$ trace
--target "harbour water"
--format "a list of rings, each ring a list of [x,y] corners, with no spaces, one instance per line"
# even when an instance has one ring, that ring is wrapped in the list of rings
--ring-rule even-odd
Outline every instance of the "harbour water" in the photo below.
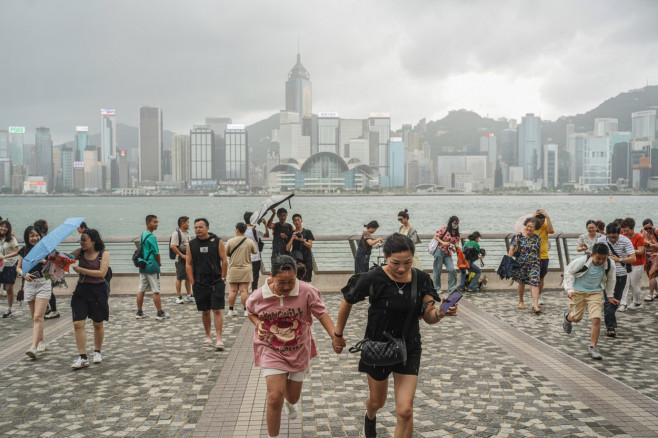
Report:
[[[371,220],[377,220],[380,224],[379,233],[387,234],[398,230],[397,212],[409,209],[410,223],[421,233],[432,233],[446,222],[451,215],[457,215],[461,220],[460,229],[465,232],[476,230],[485,233],[499,233],[510,232],[517,219],[541,207],[549,213],[557,232],[584,232],[586,219],[601,219],[607,223],[618,217],[634,217],[640,226],[644,218],[658,219],[657,202],[658,196],[591,196],[557,195],[501,196],[448,195],[432,196],[296,196],[291,199],[292,209],[287,205],[290,222],[293,212],[302,214],[305,226],[317,234],[361,234],[364,224]],[[235,223],[242,221],[243,213],[257,209],[264,197],[206,197],[155,196],[151,197],[0,197],[0,216],[10,219],[17,235],[21,235],[24,227],[39,218],[44,218],[54,227],[67,217],[84,216],[88,225],[109,236],[137,236],[144,228],[144,218],[148,213],[157,215],[161,223],[157,235],[166,235],[175,230],[177,217],[184,215],[192,218],[203,217],[209,219],[211,231],[221,235],[233,235]]]

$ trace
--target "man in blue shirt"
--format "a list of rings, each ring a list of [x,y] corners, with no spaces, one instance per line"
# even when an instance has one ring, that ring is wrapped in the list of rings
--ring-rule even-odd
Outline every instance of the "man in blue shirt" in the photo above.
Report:
[[[136,299],[137,305],[136,319],[142,319],[146,317],[142,310],[145,293],[151,291],[154,304],[157,310],[156,320],[161,321],[170,317],[161,307],[160,288],[160,283],[159,276],[161,263],[157,239],[153,233],[158,227],[159,222],[157,216],[153,215],[147,215],[145,219],[146,223],[146,230],[142,233],[140,241],[143,250],[141,255],[146,262],[146,267],[139,270],[140,283],[139,285]]]
[[[588,352],[592,359],[602,360],[602,356],[597,345],[600,333],[603,310],[604,293],[610,299],[614,300],[613,295],[615,290],[616,276],[613,262],[608,259],[609,253],[607,245],[603,243],[598,243],[593,246],[591,255],[579,257],[569,264],[565,270],[563,283],[570,301],[570,309],[564,312],[563,329],[569,335],[572,330],[572,323],[578,323],[582,318],[587,307],[591,323],[591,340]]]

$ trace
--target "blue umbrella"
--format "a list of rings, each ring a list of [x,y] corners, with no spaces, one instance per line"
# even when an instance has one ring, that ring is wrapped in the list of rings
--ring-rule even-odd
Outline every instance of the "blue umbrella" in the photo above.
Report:
[[[44,236],[30,251],[24,258],[22,264],[22,269],[25,274],[36,265],[37,265],[40,260],[46,257],[67,237],[78,228],[85,218],[83,217],[67,218],[64,223]]]

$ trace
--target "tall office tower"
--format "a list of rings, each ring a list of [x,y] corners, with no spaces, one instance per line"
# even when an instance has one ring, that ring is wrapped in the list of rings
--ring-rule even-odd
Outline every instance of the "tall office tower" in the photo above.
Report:
[[[502,157],[501,160],[506,163],[510,166],[516,166],[518,163],[518,144],[517,146],[518,135],[517,131],[512,129],[504,129],[501,133],[501,153]]]
[[[129,162],[127,152],[126,150],[120,150],[118,154],[119,181],[119,188],[126,188],[130,187],[129,166]]]
[[[244,125],[240,124],[229,124],[224,134],[226,145],[226,166],[225,177],[222,183],[228,185],[241,186],[245,187],[249,185],[249,162],[248,139],[247,132]]]
[[[630,159],[630,148],[628,142],[618,142],[612,146],[611,175],[611,184],[620,184],[625,187],[627,186],[631,178],[630,170],[631,172]]]
[[[205,121],[205,125],[211,128],[216,136],[223,137],[228,125],[232,124],[232,119],[229,117],[206,117]]]
[[[608,135],[612,132],[618,132],[618,119],[614,118],[594,118],[594,136],[602,137]]]
[[[498,151],[497,145],[496,138],[495,134],[491,133],[485,133],[480,138],[480,152],[486,152],[490,164],[493,164],[493,168],[495,171],[495,164],[497,163]],[[487,176],[492,176],[491,174]]]
[[[101,109],[101,154],[103,163],[108,163],[110,157],[115,157],[117,154],[116,129],[116,113],[115,109]]]
[[[151,181],[153,182],[162,180],[162,150],[163,146],[162,135],[162,112],[159,107],[139,106],[139,181]]]
[[[517,120],[515,119],[509,119],[508,122],[508,129],[516,131],[518,127],[517,124]]]
[[[190,180],[192,188],[197,189],[214,189],[217,185],[217,179],[213,167],[213,157],[215,142],[215,135],[212,129],[206,125],[195,125],[190,131]]]
[[[312,87],[309,73],[301,63],[301,58],[299,52],[297,55],[297,61],[289,73],[285,86],[285,93],[286,111],[298,113],[301,124],[305,118],[311,118],[312,114]],[[304,135],[310,135],[310,132],[304,132]]]
[[[52,142],[49,128],[44,127],[40,127],[36,129],[35,139],[36,163],[36,175],[44,177],[44,181],[46,182],[46,191],[53,191],[53,159]]]
[[[12,178],[11,186],[12,192],[17,193],[21,193],[23,189],[24,179],[23,166],[19,164],[12,165],[12,175],[11,180]]]
[[[376,156],[371,155],[370,157],[371,167],[374,163],[374,166],[379,169],[380,181],[383,176],[389,176],[389,152],[390,130],[390,115],[387,113],[371,113],[368,120],[369,130],[370,133],[375,133],[378,135]]]
[[[88,126],[76,126],[75,131],[76,131],[75,142],[76,144],[74,161],[83,161],[84,157],[84,152],[89,144],[88,137]]]
[[[389,174],[382,182],[383,182],[382,186],[387,187],[405,187],[405,152],[403,139],[399,137],[390,137],[389,152],[388,162],[390,163]]]
[[[329,152],[337,154],[340,154],[339,142],[340,140],[340,120],[337,112],[320,112],[318,115],[317,126],[318,124],[318,152]]]
[[[10,153],[11,153],[10,148],[9,132],[5,130],[0,130],[0,188],[11,188],[11,166],[12,168]]]
[[[609,137],[600,137],[584,136],[583,163],[583,170],[582,181],[585,186],[590,189],[603,189],[608,188],[611,182],[611,158],[610,141]]]
[[[570,119],[566,124],[565,128],[566,132],[565,145],[569,145],[569,139],[571,134],[575,133],[575,125]]]
[[[532,181],[537,181],[541,174],[541,119],[529,113],[522,117],[522,122],[518,127],[518,164],[524,168],[524,179]]]
[[[84,152],[83,156],[84,166],[84,191],[97,191],[101,189],[99,182],[100,178],[99,159],[99,149],[95,146],[88,146]]]
[[[359,153],[356,155],[350,145],[352,140],[362,140],[367,142],[368,128],[368,121],[363,119],[340,119],[339,136],[339,155],[347,161],[352,158],[359,158],[363,164],[369,164],[369,147],[362,150],[359,143]]]
[[[54,191],[59,191],[62,187],[63,183],[62,176],[63,178],[62,171],[62,153],[61,146],[53,147],[53,177]]]
[[[639,138],[647,138],[652,143],[656,137],[656,110],[647,110],[632,113],[632,138],[636,139]]]
[[[9,126],[10,142],[10,153],[11,159],[13,164],[24,165],[24,141],[25,127]]]
[[[190,178],[191,163],[190,158],[190,135],[183,135],[175,134],[172,138],[172,181],[190,183]]]
[[[549,144],[544,145],[544,156],[543,160],[544,164],[543,181],[543,186],[549,188],[555,188],[559,185],[558,176],[558,144],[549,143]]]
[[[36,146],[32,144],[25,144],[23,150],[23,159],[24,163],[25,171],[24,173],[26,177],[33,176],[37,176]]]
[[[583,170],[584,150],[587,134],[581,133],[574,133],[569,136],[567,149],[570,159],[569,180],[578,184],[580,179],[583,175]]]
[[[302,128],[298,113],[282,110],[280,112],[279,146],[281,159],[287,159],[292,158],[302,163],[311,156],[311,139],[310,135],[303,135]]]
[[[65,189],[71,189],[74,187],[73,172],[73,163],[76,161],[75,156],[77,151],[70,147],[65,146],[61,150],[62,172],[62,187]]]

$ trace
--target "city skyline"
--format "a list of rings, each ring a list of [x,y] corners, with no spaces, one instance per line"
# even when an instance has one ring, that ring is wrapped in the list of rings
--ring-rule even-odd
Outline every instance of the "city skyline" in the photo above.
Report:
[[[98,130],[98,108],[116,108],[117,123],[138,126],[138,106],[153,105],[163,109],[166,129],[182,134],[209,116],[228,115],[248,126],[285,108],[281,80],[294,64],[299,37],[303,63],[313,74],[313,112],[334,111],[346,118],[362,118],[372,111],[390,113],[394,130],[406,123],[440,119],[451,110],[464,108],[492,118],[506,117],[518,119],[531,112],[545,120],[586,111],[606,97],[653,82],[658,60],[645,55],[656,50],[656,7],[650,2],[627,3],[622,11],[616,1],[540,2],[527,9],[524,2],[410,2],[367,2],[335,4],[318,14],[314,2],[279,4],[267,2],[231,6],[231,15],[215,2],[199,2],[196,8],[174,2],[131,2],[93,3],[77,1],[51,2],[0,2],[1,16],[13,18],[0,26],[0,41],[5,53],[14,53],[12,67],[0,73],[0,93],[4,99],[0,111],[0,126],[27,126],[30,137],[38,126],[49,126],[54,144],[70,141],[74,126],[90,126],[90,134]],[[157,18],[149,12],[156,6]],[[199,64],[190,69],[192,59]]]

